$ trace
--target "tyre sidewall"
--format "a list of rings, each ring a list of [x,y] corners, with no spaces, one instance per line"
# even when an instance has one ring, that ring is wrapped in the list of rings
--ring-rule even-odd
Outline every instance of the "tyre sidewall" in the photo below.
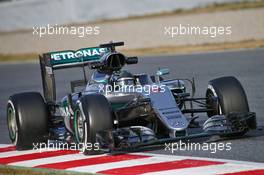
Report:
[[[48,114],[46,106],[44,101],[42,97],[39,93],[31,92],[29,92],[27,93],[16,94],[10,97],[9,100],[8,105],[12,104],[14,108],[15,112],[17,127],[18,131],[16,140],[14,142],[11,138],[12,143],[16,145],[17,149],[23,150],[24,149],[29,149],[33,147],[33,143],[35,145],[39,143],[46,142],[46,140],[44,137],[48,132]]]
[[[83,97],[80,99],[79,108],[81,112],[82,118],[83,116],[84,128],[84,138],[83,136],[84,142],[83,140],[84,145],[90,147],[88,146],[96,147],[96,149],[97,149],[98,143],[96,143],[96,135],[98,131],[107,130],[109,130],[113,128],[113,122],[111,110],[110,106],[106,98],[102,95],[96,94],[92,94],[94,95],[87,95]],[[86,154],[96,154],[98,150],[89,150],[87,149],[83,151]]]

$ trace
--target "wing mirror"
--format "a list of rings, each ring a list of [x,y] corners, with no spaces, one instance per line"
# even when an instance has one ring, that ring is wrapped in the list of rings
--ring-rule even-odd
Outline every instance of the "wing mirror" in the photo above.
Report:
[[[126,60],[126,64],[137,64],[138,62],[138,57],[127,57]]]
[[[163,79],[161,76],[169,74],[170,72],[168,68],[162,68],[164,69],[159,69],[156,73],[156,78],[155,79],[157,83],[161,83],[159,82],[164,80]]]
[[[156,73],[157,76],[161,76],[169,74],[170,72],[168,68],[162,68],[164,69],[159,69]]]

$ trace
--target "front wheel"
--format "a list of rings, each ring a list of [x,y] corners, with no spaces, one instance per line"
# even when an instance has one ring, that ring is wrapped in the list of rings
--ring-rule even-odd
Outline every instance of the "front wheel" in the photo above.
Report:
[[[80,100],[78,108],[75,112],[74,123],[75,139],[78,143],[83,145],[83,148],[84,154],[96,154],[100,152],[100,146],[96,138],[97,132],[105,130],[111,130],[113,127],[113,122],[111,108],[109,104],[107,99],[102,95],[97,94],[93,94],[91,95],[87,95],[82,97]]]
[[[229,76],[231,77],[223,77],[212,80],[209,83],[208,88],[206,92],[206,101],[207,107],[212,110],[206,114],[210,117],[214,115],[225,115],[227,118],[232,116],[236,113],[241,114],[245,114],[249,113],[249,107],[246,95],[244,90],[240,82],[234,77]],[[252,120],[248,120],[247,125],[252,127],[253,129],[256,125],[256,121]],[[247,131],[243,131],[237,134],[238,135],[243,135]],[[242,115],[237,115],[240,116],[244,116]]]

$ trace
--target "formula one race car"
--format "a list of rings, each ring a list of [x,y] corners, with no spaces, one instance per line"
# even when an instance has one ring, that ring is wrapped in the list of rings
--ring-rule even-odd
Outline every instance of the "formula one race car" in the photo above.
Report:
[[[133,74],[123,69],[125,65],[135,64],[139,61],[137,57],[127,57],[116,51],[115,47],[123,45],[123,42],[112,42],[91,48],[85,48],[75,51],[71,50],[45,53],[39,57],[42,78],[44,98],[38,92],[29,92],[12,95],[9,99],[7,106],[7,117],[10,139],[18,150],[32,148],[33,144],[51,141],[82,145],[81,148],[86,155],[106,151],[125,150],[129,148],[136,148],[176,141],[182,139],[216,135],[227,137],[241,136],[251,129],[256,129],[256,116],[254,112],[250,112],[246,95],[239,81],[233,77],[222,77],[210,81],[204,98],[194,98],[195,86],[193,79],[174,79],[164,80],[163,75],[169,74],[169,69],[159,69],[155,75],[141,74]],[[55,71],[74,67],[82,67],[84,79],[70,82],[72,92],[67,94],[61,101],[56,101]],[[200,126],[195,117],[195,113],[207,113],[209,118]],[[94,70],[90,79],[86,78],[86,67]],[[190,133],[192,127],[200,127],[201,132]],[[75,90],[84,87],[80,92]],[[186,84],[190,84],[190,88],[187,88]]]

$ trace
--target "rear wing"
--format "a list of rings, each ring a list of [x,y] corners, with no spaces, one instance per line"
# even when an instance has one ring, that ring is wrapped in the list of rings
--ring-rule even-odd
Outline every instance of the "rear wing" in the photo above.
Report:
[[[99,62],[100,59],[102,54],[108,51],[108,49],[106,48],[96,47],[92,47],[90,48],[83,48],[75,51],[71,50],[60,51],[44,53],[43,55],[39,55],[41,73],[44,97],[47,103],[55,103],[56,99],[56,88],[55,81],[54,70],[59,69],[78,67],[80,67],[88,65]]]
[[[92,62],[97,61],[101,58],[100,55],[108,50],[105,48],[95,47],[91,47],[93,48],[83,48],[76,51],[70,50],[63,51],[51,52],[47,53],[50,60],[50,64],[53,69],[66,68],[80,66],[86,65]]]

